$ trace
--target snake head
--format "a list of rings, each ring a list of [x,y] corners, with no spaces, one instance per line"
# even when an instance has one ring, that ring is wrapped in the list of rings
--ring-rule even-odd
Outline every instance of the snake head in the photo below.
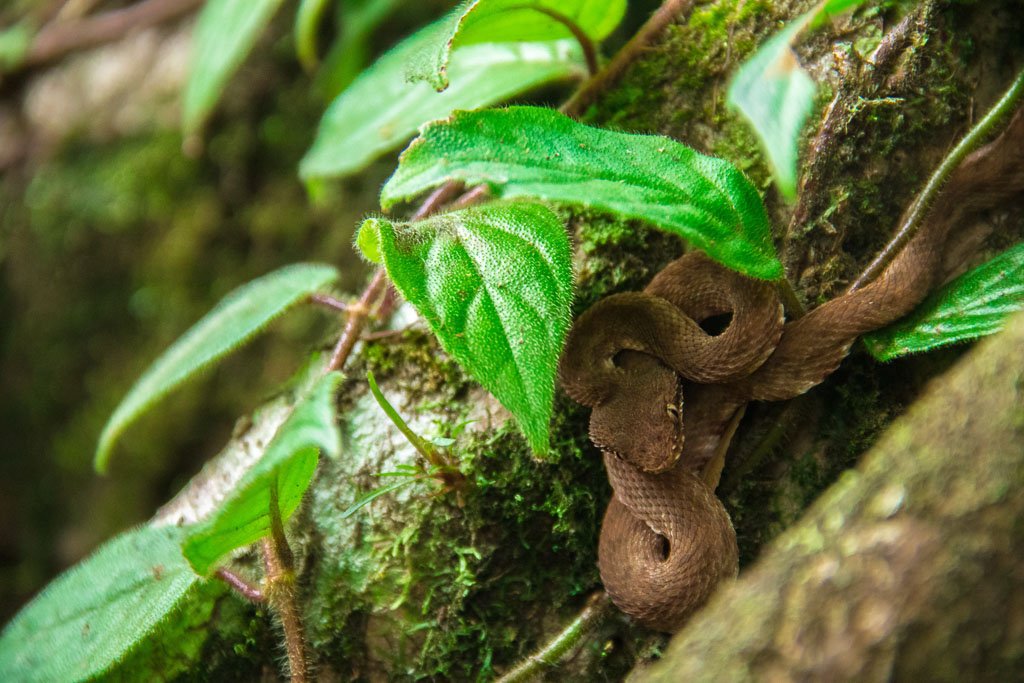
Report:
[[[644,471],[659,472],[669,469],[680,456],[684,442],[681,382],[677,374],[652,356],[634,351],[622,351],[616,357],[616,365],[624,371],[624,379],[618,391],[592,409],[590,424],[590,438],[601,449],[612,452]]]

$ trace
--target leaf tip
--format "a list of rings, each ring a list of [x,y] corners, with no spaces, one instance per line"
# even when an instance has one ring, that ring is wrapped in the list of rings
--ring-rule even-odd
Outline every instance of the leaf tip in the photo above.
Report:
[[[383,260],[380,248],[380,228],[381,220],[376,218],[368,218],[362,223],[357,232],[356,237],[356,245],[366,259],[376,264],[382,264]]]

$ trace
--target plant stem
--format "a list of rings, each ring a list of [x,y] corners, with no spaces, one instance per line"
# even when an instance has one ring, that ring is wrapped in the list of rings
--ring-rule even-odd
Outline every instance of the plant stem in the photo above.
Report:
[[[571,18],[556,10],[538,5],[509,6],[509,10],[523,8],[538,12],[547,16],[566,27],[572,34],[582,49],[587,66],[589,76],[593,77],[598,71],[598,60],[596,47],[587,33]]]
[[[348,305],[344,302],[330,295],[321,293],[315,293],[309,296],[309,302],[326,307],[343,313],[347,311]]]
[[[561,109],[563,113],[572,116],[579,116],[595,101],[600,92],[619,79],[628,66],[664,31],[666,27],[684,13],[689,11],[692,7],[694,0],[667,0],[659,8],[604,68],[584,83]]]
[[[256,603],[264,603],[267,597],[256,587],[239,575],[230,570],[225,567],[222,567],[216,570],[215,575],[227,584],[235,591],[251,602]]]
[[[385,268],[379,268],[357,302],[347,307],[348,314],[345,327],[332,353],[328,371],[341,370],[359,338],[372,308],[372,304],[383,292],[388,283]]]
[[[611,602],[609,596],[603,590],[589,596],[584,608],[570,624],[536,652],[529,656],[512,670],[497,679],[495,683],[519,683],[523,681],[532,680],[547,667],[557,664],[567,653],[580,644],[581,640],[597,626],[608,615]]]
[[[968,133],[945,158],[929,179],[927,184],[906,214],[894,236],[886,246],[847,289],[847,293],[858,290],[875,279],[912,238],[927,215],[932,203],[950,175],[971,151],[980,145],[1006,115],[1012,111],[1024,90],[1024,72],[1023,70],[996,104]]]
[[[792,284],[786,276],[776,281],[776,287],[783,304],[789,320],[794,320],[804,316],[805,310],[794,289]]]
[[[383,395],[379,388],[372,372],[367,372],[367,378],[370,390],[379,405],[399,430],[416,449],[427,461],[432,466],[445,468],[446,464],[433,445],[426,441],[412,430],[401,416]]]
[[[295,578],[292,553],[285,537],[278,502],[276,479],[271,489],[270,511],[271,525],[271,535],[263,539],[261,543],[265,569],[266,594],[270,605],[281,622],[289,665],[291,683],[306,683],[308,679],[308,667],[303,627],[295,596]]]

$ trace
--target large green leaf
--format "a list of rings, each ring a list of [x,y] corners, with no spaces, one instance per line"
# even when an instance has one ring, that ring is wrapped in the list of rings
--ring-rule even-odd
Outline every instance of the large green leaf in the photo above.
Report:
[[[99,472],[105,471],[115,442],[125,428],[170,391],[210,366],[252,337],[290,307],[338,278],[337,270],[331,266],[316,264],[297,264],[280,269],[240,287],[229,294],[211,311],[184,334],[151,365],[128,392],[104,427],[95,456],[95,466]]]
[[[454,52],[448,69],[454,85],[442,93],[436,92],[425,82],[410,83],[405,76],[406,63],[430,41],[437,28],[435,23],[405,40],[362,73],[329,107],[320,123],[314,143],[301,162],[300,175],[304,178],[339,176],[356,172],[380,155],[397,147],[414,135],[417,129],[426,122],[446,116],[456,109],[469,109],[487,106],[546,83],[584,75],[579,45],[570,40],[492,43],[465,47]]]
[[[366,254],[381,259],[394,285],[427,321],[444,348],[516,417],[533,450],[539,454],[547,451],[557,363],[569,324],[572,289],[571,250],[563,224],[553,213],[542,205],[524,202],[492,202],[481,206],[443,214],[412,224],[396,224],[384,219],[370,219],[361,226],[358,243]]]
[[[476,44],[518,41],[530,42],[574,38],[573,29],[581,32],[591,41],[599,41],[612,32],[622,19],[626,8],[626,0],[466,0],[437,25],[430,38],[415,54],[407,70],[410,80],[424,80],[437,90],[443,90],[449,86],[448,70],[450,59],[457,48]]]
[[[514,107],[502,110],[456,113],[447,120],[428,125],[400,158],[399,167],[382,191],[382,203],[386,208],[454,178],[471,184],[486,183],[495,195],[507,197],[531,197],[583,205],[633,219],[642,219],[686,238],[723,264],[757,278],[774,279],[783,273],[772,244],[767,217],[759,195],[744,175],[724,160],[708,157],[665,137],[619,133],[585,126],[553,110],[530,107]]]
[[[336,422],[335,393],[341,378],[339,372],[325,374],[310,391],[309,395],[299,402],[268,444],[264,453],[210,517],[186,529],[182,548],[185,556],[198,574],[206,575],[220,559],[232,551],[269,535],[271,528],[271,491],[276,487],[281,518],[285,521],[298,506],[313,476],[321,451],[330,457],[337,457],[340,438]]]
[[[865,337],[864,341],[870,352],[881,361],[889,360],[913,353],[922,352],[991,334],[999,330],[1008,316],[1024,307],[1024,244],[1020,244],[954,280],[933,294],[911,315],[894,325]]]
[[[228,80],[243,61],[283,0],[208,0],[202,10],[195,30],[191,70],[183,101],[183,128],[186,133],[193,133],[200,128],[214,108]]]
[[[4,680],[25,682],[36,681],[49,683],[86,680],[105,672],[124,659],[173,612],[199,580],[182,556],[179,543],[180,529],[144,526],[121,534],[105,544],[90,557],[60,576],[14,618],[0,636],[0,671]]]

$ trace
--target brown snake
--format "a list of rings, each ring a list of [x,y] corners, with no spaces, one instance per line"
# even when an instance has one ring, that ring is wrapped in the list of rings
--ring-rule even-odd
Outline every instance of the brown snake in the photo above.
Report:
[[[737,574],[737,540],[727,512],[714,494],[725,449],[746,402],[788,400],[819,384],[838,366],[858,336],[888,324],[910,312],[941,279],[943,248],[950,230],[970,214],[997,204],[1024,188],[1024,111],[1019,111],[999,138],[967,157],[953,173],[916,234],[875,281],[825,303],[799,319],[785,323],[772,283],[753,280],[719,266],[699,252],[687,254],[664,268],[643,291],[605,297],[579,317],[571,330],[560,368],[561,382],[572,399],[591,407],[590,438],[601,450],[614,493],[602,523],[598,565],[605,588],[619,608],[650,628],[675,631],[724,578]],[[716,336],[705,332],[698,323],[720,314],[731,316],[726,329]]]

